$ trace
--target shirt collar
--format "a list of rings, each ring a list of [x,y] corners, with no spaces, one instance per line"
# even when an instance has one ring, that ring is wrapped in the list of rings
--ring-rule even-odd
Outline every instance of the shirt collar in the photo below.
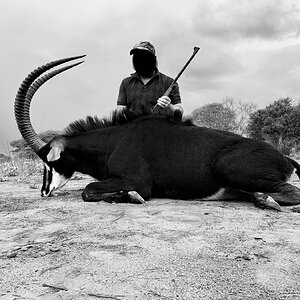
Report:
[[[141,80],[141,79],[137,72],[133,72],[135,73],[130,74],[131,76],[140,80]],[[154,76],[150,79],[152,79],[157,76],[161,76],[159,75],[161,74],[157,68],[156,68]]]

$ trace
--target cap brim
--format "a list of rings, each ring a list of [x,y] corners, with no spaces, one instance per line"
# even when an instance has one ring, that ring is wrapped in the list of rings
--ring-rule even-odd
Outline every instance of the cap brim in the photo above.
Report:
[[[130,55],[131,55],[137,50],[141,50],[148,51],[148,52],[153,54],[154,56],[155,54],[147,48],[143,47],[136,47],[134,48],[130,51]]]

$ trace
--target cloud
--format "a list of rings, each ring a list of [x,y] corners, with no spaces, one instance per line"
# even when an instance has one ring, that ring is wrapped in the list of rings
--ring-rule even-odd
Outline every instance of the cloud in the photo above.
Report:
[[[300,62],[295,59],[300,51],[300,45],[291,45],[293,46],[288,46],[277,49],[270,50],[266,53],[260,53],[257,57],[257,65],[256,69],[248,78],[250,82],[254,82],[254,78],[257,84],[255,90],[263,95],[268,91],[268,95],[272,95],[273,101],[283,97],[294,95],[293,98],[296,100],[300,100],[300,93],[299,78]]]
[[[253,0],[242,1],[234,0],[232,1],[221,1],[207,2],[211,4],[206,6],[204,13],[199,11],[199,15],[194,15],[194,24],[195,30],[208,37],[218,38],[224,40],[251,39],[260,39],[275,40],[294,37],[296,39],[299,35],[300,24],[299,13],[299,5],[294,1],[271,0],[267,1]]]

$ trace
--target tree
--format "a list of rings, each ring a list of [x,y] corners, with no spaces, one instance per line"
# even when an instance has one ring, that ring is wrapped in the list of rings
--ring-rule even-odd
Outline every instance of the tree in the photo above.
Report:
[[[208,104],[195,110],[191,113],[191,117],[196,125],[201,126],[209,127],[223,130],[227,131],[231,131],[242,135],[246,135],[249,116],[257,106],[253,103],[247,102],[237,101],[232,98],[225,97],[221,103]]]
[[[300,105],[296,106],[292,106],[292,99],[288,98],[283,98],[276,101],[272,104],[263,109],[258,110],[250,115],[250,121],[247,130],[250,137],[257,139],[266,141],[272,144],[285,154],[289,154],[293,146],[294,147],[300,143]]]
[[[214,103],[205,105],[204,106],[194,110],[191,114],[191,116],[195,124],[199,126],[203,126],[228,131],[234,131],[235,125],[235,118],[236,116],[234,111],[220,103]]]
[[[225,97],[222,102],[222,105],[235,113],[235,125],[234,132],[239,133],[237,134],[245,135],[247,132],[247,128],[250,114],[256,109],[256,105],[254,103],[241,101],[241,100],[237,101],[234,99],[229,97]]]
[[[293,107],[293,109],[290,114],[289,117],[290,129],[288,133],[288,137],[292,139],[294,139],[300,142],[300,102],[298,105]]]

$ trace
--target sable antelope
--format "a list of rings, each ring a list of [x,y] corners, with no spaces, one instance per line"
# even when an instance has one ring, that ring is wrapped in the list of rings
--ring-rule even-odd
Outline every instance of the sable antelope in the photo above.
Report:
[[[47,143],[43,142],[33,129],[30,119],[30,103],[35,92],[42,84],[54,76],[78,64],[61,68],[41,76],[51,68],[82,57],[78,56],[54,61],[38,68],[28,75],[19,88],[15,101],[15,117],[22,136],[45,164],[43,184],[41,191],[42,196],[50,196],[53,191],[62,187],[72,175],[76,171],[91,175],[99,181],[88,184],[82,194],[84,201],[142,202],[152,197],[160,198],[164,197],[182,199],[221,199],[232,197],[234,193],[242,197],[249,195],[256,202],[281,210],[280,204],[287,205],[300,205],[300,190],[287,182],[294,170],[300,178],[300,165],[293,160],[283,155],[269,144],[240,136],[232,133],[196,126],[188,122],[177,121],[158,115],[135,117],[129,111],[114,112],[111,118],[104,119],[90,118],[74,122],[67,129],[65,134],[57,136]]]

